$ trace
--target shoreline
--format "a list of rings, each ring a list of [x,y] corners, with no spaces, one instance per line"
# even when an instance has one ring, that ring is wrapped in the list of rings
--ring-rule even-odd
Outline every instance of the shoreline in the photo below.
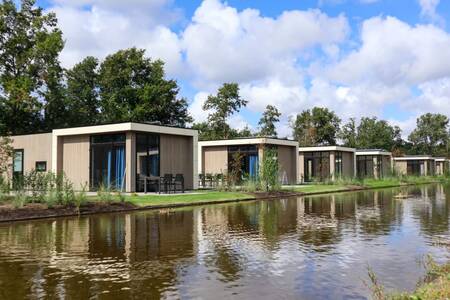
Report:
[[[182,203],[183,202],[148,205],[137,205],[129,201],[120,202],[116,201],[108,203],[89,201],[80,207],[79,211],[75,206],[57,206],[53,208],[44,207],[44,205],[38,204],[30,204],[24,207],[10,209],[0,208],[0,223],[7,223],[31,220],[47,219],[91,215],[109,213],[128,212],[161,209],[167,209],[185,207],[206,205],[232,203],[245,202],[260,200],[268,200],[285,197],[286,198],[305,196],[328,195],[326,194],[353,192],[391,188],[440,183],[437,179],[436,181],[413,183],[404,183],[395,185],[375,186],[363,186],[351,185],[342,187],[330,185],[330,190],[325,189],[320,191],[304,192],[287,190],[282,192],[269,192],[241,193],[249,195],[244,197],[236,198],[213,200],[213,199]],[[177,194],[177,196],[185,196],[183,195]],[[139,196],[139,197],[143,198],[146,196]]]

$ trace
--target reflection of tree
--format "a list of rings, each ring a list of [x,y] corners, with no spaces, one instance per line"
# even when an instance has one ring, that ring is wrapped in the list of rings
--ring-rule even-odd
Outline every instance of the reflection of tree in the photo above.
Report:
[[[450,207],[450,197],[445,195],[450,195],[450,185],[442,185],[428,185],[420,187],[420,193],[422,202],[417,203],[413,208],[413,213],[420,221],[422,231],[428,235],[445,234],[449,231]]]
[[[403,207],[403,203],[394,199],[394,196],[397,190],[389,189],[384,190],[369,191],[357,193],[357,208],[355,216],[356,216],[360,230],[369,237],[371,236],[375,237],[381,234],[389,234],[392,229],[395,225],[401,224],[402,220]]]

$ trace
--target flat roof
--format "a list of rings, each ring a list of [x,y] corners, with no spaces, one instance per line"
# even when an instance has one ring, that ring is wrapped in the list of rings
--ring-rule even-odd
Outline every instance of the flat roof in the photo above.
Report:
[[[357,149],[355,154],[358,155],[383,155],[390,156],[391,154],[392,153],[383,149]]]
[[[172,125],[168,125],[156,124],[159,122],[133,122],[129,121],[131,122],[123,122],[107,123],[103,123],[90,125],[86,125],[71,127],[65,127],[55,128],[52,130],[37,131],[33,132],[18,134],[13,134],[10,136],[23,136],[28,135],[45,134],[52,133],[55,131],[78,129],[92,128],[100,126],[104,126],[105,127],[113,125],[130,124],[134,124],[149,125],[153,127],[154,129],[159,128],[170,128],[186,130],[195,131],[199,132],[195,129],[191,128]]]
[[[79,127],[75,127],[60,129],[55,129],[51,132],[56,136],[63,136],[76,135],[89,134],[110,133],[128,131],[135,131],[150,132],[175,135],[196,136],[198,135],[198,131],[196,130],[185,128],[166,126],[149,124],[145,123],[126,122],[120,123],[87,126]]]
[[[450,159],[443,157],[435,157],[435,159],[434,157],[435,161],[450,161]]]
[[[267,144],[278,145],[298,147],[298,142],[293,140],[281,139],[266,137],[257,137],[253,138],[242,138],[222,140],[218,140],[200,141],[198,143],[200,147],[218,146],[243,145],[258,144]]]
[[[352,152],[354,153],[356,149],[347,147],[339,146],[333,145],[335,146],[317,146],[303,147],[299,147],[299,152],[306,152],[325,151],[335,151]]]
[[[431,156],[427,155],[409,155],[407,156],[399,157],[395,157],[392,159],[397,160],[433,160],[435,159]]]

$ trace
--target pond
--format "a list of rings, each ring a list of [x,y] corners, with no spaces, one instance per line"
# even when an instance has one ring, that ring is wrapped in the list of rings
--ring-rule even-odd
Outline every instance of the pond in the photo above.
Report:
[[[439,263],[450,259],[449,250],[435,242],[440,238],[450,239],[450,186],[436,185],[420,186],[295,198],[235,203],[153,211],[97,215],[5,224],[0,224],[0,299],[48,298],[73,299],[177,298],[298,299],[364,299],[372,296],[367,286],[369,265],[388,290],[412,290],[425,271],[421,261],[430,253]]]

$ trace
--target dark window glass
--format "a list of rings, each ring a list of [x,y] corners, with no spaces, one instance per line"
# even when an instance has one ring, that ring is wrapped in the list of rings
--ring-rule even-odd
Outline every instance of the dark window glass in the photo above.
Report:
[[[228,146],[228,171],[229,173],[233,171],[232,168],[234,158],[236,153],[239,153],[241,157],[241,169],[239,172],[238,176],[243,177],[249,177],[253,178],[257,176],[259,171],[259,162],[258,149],[256,145],[241,145],[237,146]]]
[[[144,177],[150,177],[150,180],[155,180],[159,179],[160,173],[160,152],[159,150],[160,138],[158,134],[151,134],[137,133],[136,136],[136,188],[138,192],[144,191]],[[148,183],[147,191],[156,191],[156,185]]]
[[[305,176],[305,181],[309,182],[315,180],[323,181],[325,179],[330,177],[330,152],[326,151],[318,151],[314,152],[304,152]]]
[[[17,188],[21,185],[23,184],[24,166],[24,150],[22,149],[15,149],[13,155],[13,187]]]
[[[35,170],[41,172],[46,172],[47,170],[47,162],[45,161],[37,161],[35,164]]]
[[[91,169],[90,183],[92,189],[96,189],[101,186],[115,190],[123,190],[125,186],[125,134],[111,134],[109,135],[97,135],[91,136],[91,143],[90,147],[91,155],[91,163],[90,167]]]
[[[407,175],[416,175],[418,176],[424,174],[424,161],[422,160],[411,160],[407,161]]]
[[[356,157],[357,163],[357,173],[359,177],[374,177],[374,156],[370,155],[360,155]]]
[[[336,153],[335,151],[335,174],[338,178],[339,177],[342,175],[343,162],[342,161],[342,153],[341,151],[337,151]]]

